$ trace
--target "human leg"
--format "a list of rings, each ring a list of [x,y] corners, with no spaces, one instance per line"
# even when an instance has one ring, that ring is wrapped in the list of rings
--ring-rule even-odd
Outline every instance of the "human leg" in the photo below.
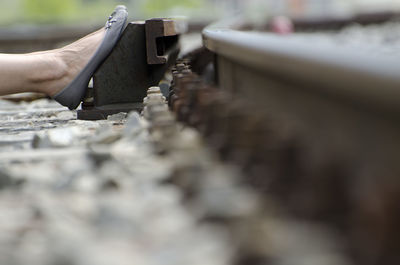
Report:
[[[72,109],[76,108],[84,97],[88,82],[96,69],[111,51],[121,35],[126,23],[128,13],[123,5],[117,7],[106,22],[106,27],[60,49],[34,53],[13,55],[14,54],[0,54],[0,95],[25,92],[42,92],[52,97],[61,104]]]
[[[25,54],[0,54],[0,95],[4,95],[9,94],[25,92],[38,92],[53,96],[72,81],[93,55],[100,43],[104,35],[104,29],[101,29],[73,43],[62,48],[48,51]]]

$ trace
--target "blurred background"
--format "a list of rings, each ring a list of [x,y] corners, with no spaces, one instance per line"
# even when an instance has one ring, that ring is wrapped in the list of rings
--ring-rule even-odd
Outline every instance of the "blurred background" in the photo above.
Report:
[[[117,4],[127,5],[131,21],[157,17],[186,16],[195,24],[203,25],[223,14],[231,13],[238,9],[238,4],[231,5],[233,1],[193,0],[80,0],[1,0],[0,19],[0,53],[21,53],[55,48],[61,46],[87,34],[103,26],[107,17]]]
[[[130,20],[141,20],[157,17],[173,17],[182,16],[187,18],[192,29],[199,31],[204,26],[216,20],[239,15],[245,16],[249,21],[264,21],[272,15],[287,15],[293,17],[322,18],[331,17],[345,17],[357,13],[391,11],[400,10],[400,1],[396,0],[118,0],[1,0],[0,19],[0,52],[7,53],[18,53],[49,49],[61,46],[87,34],[92,31],[101,27],[104,23],[105,19],[117,4],[123,4],[127,6],[130,14]]]
[[[192,21],[208,21],[223,17],[234,15],[241,12],[250,16],[264,16],[277,13],[295,16],[323,16],[332,14],[343,15],[355,12],[362,12],[399,9],[400,1],[396,0],[118,0],[5,0],[1,0],[0,21],[0,26],[35,24],[92,24],[103,23],[104,17],[116,4],[123,4],[129,7],[131,19],[143,19],[152,17],[186,16]]]

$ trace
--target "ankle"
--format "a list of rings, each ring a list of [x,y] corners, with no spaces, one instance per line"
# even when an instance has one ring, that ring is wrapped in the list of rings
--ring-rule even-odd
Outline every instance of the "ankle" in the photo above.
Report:
[[[32,84],[34,84],[34,91],[44,93],[50,96],[54,96],[58,90],[54,88],[59,86],[58,84],[62,83],[64,78],[65,80],[68,75],[68,67],[59,55],[58,49],[50,52],[40,53],[35,53],[31,54],[38,70],[32,72],[29,78]]]
[[[34,71],[36,72],[32,80],[33,80],[39,84],[38,88],[41,92],[53,97],[64,88],[73,81],[73,80],[85,66],[93,55],[100,44],[105,33],[104,28],[87,36],[65,47],[47,52],[32,54],[32,56],[37,55],[42,66],[43,71]]]

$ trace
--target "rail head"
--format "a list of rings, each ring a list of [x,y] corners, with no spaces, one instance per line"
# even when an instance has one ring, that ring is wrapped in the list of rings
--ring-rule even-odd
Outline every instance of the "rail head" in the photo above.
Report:
[[[318,43],[318,45],[304,38],[300,39],[296,37],[296,32],[292,35],[279,35],[267,32],[245,31],[240,30],[240,23],[233,21],[225,21],[211,25],[203,30],[203,40],[205,47],[220,56],[224,57],[241,65],[268,74],[278,75],[284,78],[310,84],[312,89],[318,90],[318,93],[323,93],[359,101],[370,107],[381,107],[392,112],[400,113],[400,58],[395,58],[388,56],[374,56],[358,50],[338,46],[333,43]]]

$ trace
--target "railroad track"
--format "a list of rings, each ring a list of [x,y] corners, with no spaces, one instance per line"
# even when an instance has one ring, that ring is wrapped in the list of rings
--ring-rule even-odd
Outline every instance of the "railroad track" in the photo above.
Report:
[[[300,33],[283,36],[271,33],[240,30],[241,26],[231,22],[213,24],[203,30],[204,50],[195,52],[178,62],[172,72],[173,80],[169,103],[179,121],[198,129],[204,136],[207,142],[219,155],[220,159],[241,168],[244,182],[254,186],[262,196],[273,197],[288,214],[298,220],[305,220],[328,226],[342,239],[341,252],[355,264],[396,264],[400,262],[397,226],[400,221],[398,210],[400,183],[398,179],[400,171],[399,155],[400,145],[400,80],[398,55],[375,54],[332,42],[310,42],[312,35],[304,36]],[[248,260],[260,262],[242,264],[267,264],[269,256],[265,252],[247,256]],[[322,30],[322,26],[313,28],[316,24],[302,21],[298,27],[305,31]],[[340,23],[325,23],[326,28],[340,30],[353,21],[340,21]],[[370,22],[387,22],[380,16]],[[358,19],[368,27],[368,19]],[[214,69],[215,78],[209,78]]]
[[[230,24],[219,24],[208,27],[203,32],[206,49],[194,51],[178,61],[158,87],[146,88],[142,117],[135,113],[110,115],[107,121],[78,121],[75,114],[43,101],[37,105],[4,105],[0,116],[3,125],[0,162],[1,198],[1,264],[41,264],[66,263],[70,264],[129,263],[134,259],[139,264],[186,264],[247,265],[270,264],[367,265],[399,263],[397,225],[400,219],[397,209],[399,200],[398,167],[399,134],[397,96],[397,63],[393,55],[376,54],[374,58],[367,52],[338,47],[328,41],[323,45],[314,45],[310,31],[343,27],[347,22],[305,23],[295,22],[305,32],[286,36],[277,36],[270,33],[245,31]],[[167,103],[162,94],[171,85]]]

